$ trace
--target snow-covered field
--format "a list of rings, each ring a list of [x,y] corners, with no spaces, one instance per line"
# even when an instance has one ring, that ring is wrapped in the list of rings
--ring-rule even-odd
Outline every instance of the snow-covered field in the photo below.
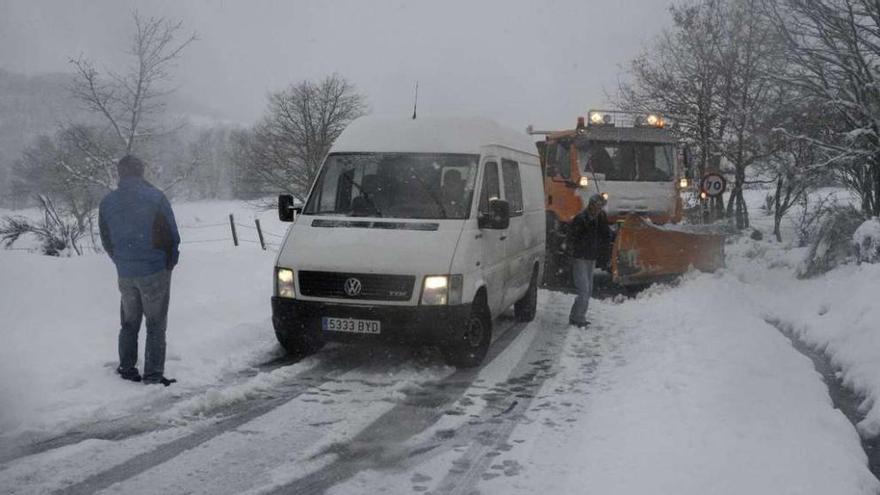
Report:
[[[259,212],[237,202],[201,202],[174,206],[182,237],[181,262],[173,273],[166,374],[180,379],[179,387],[167,391],[131,386],[115,377],[119,298],[115,269],[107,256],[99,254],[68,258],[53,258],[21,251],[0,251],[0,309],[3,344],[0,348],[0,438],[31,431],[41,435],[59,433],[81,422],[106,420],[143,409],[159,398],[169,399],[218,383],[227,376],[278,354],[271,328],[269,306],[275,249],[260,250],[255,229],[239,227],[242,242],[238,248],[233,247],[228,215],[233,212],[236,223],[251,227],[257,214],[267,231],[277,235],[285,231],[274,212]],[[35,246],[26,239],[15,246]],[[277,246],[281,238],[265,236]],[[140,338],[140,352],[143,357],[144,337]]]
[[[184,241],[212,241],[185,244],[173,280],[167,373],[181,381],[168,389],[124,382],[115,377],[118,298],[113,267],[102,254],[59,260],[25,252],[0,252],[0,339],[0,493],[39,493],[69,487],[73,492],[182,493],[471,493],[868,494],[880,492],[880,484],[868,470],[858,435],[880,434],[880,315],[876,302],[880,265],[845,266],[815,280],[797,280],[793,273],[804,251],[774,241],[741,239],[727,246],[728,267],[717,274],[688,273],[676,286],[655,286],[634,298],[614,297],[592,304],[593,326],[585,331],[566,326],[571,296],[541,291],[538,318],[526,326],[503,319],[488,362],[478,371],[453,371],[431,351],[330,346],[304,361],[286,361],[275,343],[268,316],[273,254],[248,241],[233,249],[228,232],[228,213],[250,226],[255,212],[234,202],[174,204]],[[773,324],[784,326],[831,357],[846,384],[865,396],[865,418],[856,429],[832,403],[826,386],[810,360],[796,351]],[[753,221],[769,240],[773,221],[757,209],[763,193],[750,193]],[[272,234],[284,233],[271,211],[259,217]]]

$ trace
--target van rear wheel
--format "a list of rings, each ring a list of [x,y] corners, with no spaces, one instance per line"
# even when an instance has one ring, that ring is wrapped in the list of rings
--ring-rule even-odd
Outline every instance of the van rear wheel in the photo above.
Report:
[[[457,341],[442,348],[443,355],[447,364],[459,368],[470,368],[478,366],[482,363],[488,351],[491,340],[491,318],[484,302],[475,302],[466,323],[466,327]]]
[[[532,275],[529,287],[525,295],[518,301],[514,304],[514,314],[516,319],[521,322],[530,322],[535,318],[537,306],[537,298],[538,270],[535,269]]]

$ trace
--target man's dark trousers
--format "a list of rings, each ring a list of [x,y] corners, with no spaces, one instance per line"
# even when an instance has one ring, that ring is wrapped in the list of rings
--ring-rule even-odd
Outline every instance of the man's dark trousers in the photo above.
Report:
[[[146,317],[146,329],[145,360],[143,381],[148,382],[158,382],[164,377],[164,368],[166,344],[165,337],[170,296],[171,270],[163,270],[147,276],[126,278],[119,277],[118,282],[121,298],[121,326],[118,342],[118,346],[120,362],[119,373],[124,376],[137,376],[136,364],[138,355],[138,335],[142,319]]]

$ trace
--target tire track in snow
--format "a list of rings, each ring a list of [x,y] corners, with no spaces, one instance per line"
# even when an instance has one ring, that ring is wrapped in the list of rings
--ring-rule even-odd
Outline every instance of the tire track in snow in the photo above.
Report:
[[[302,395],[315,386],[333,379],[363,365],[369,357],[366,353],[342,353],[344,359],[328,359],[295,377],[295,381],[272,389],[273,395],[263,399],[245,401],[233,405],[223,411],[229,415],[224,418],[206,425],[196,425],[193,433],[161,445],[150,451],[142,453],[122,463],[55,492],[59,494],[70,494],[93,493],[104,489],[116,483],[124,481],[172,459],[183,452],[194,448],[222,434],[232,430]]]
[[[101,420],[97,422],[78,424],[59,434],[46,438],[38,438],[25,436],[11,439],[0,448],[0,466],[17,459],[46,452],[88,440],[100,440],[119,441],[146,433],[169,429],[179,425],[157,420],[158,416],[182,401],[204,393],[206,388],[198,388],[185,393],[167,396],[143,405],[150,407],[147,412],[138,411],[124,416]],[[233,386],[262,372],[269,372],[276,369],[296,364],[303,360],[303,356],[293,356],[284,355],[275,357],[246,369],[228,373],[217,385],[223,387]],[[329,354],[324,359],[333,360],[346,359],[336,355],[338,352]],[[223,415],[224,409],[219,409],[211,413]],[[302,372],[307,374],[309,369]]]
[[[449,407],[461,399],[474,385],[480,370],[490,366],[530,324],[519,323],[512,325],[494,342],[486,361],[481,368],[473,370],[461,370],[435,384],[429,385],[433,392],[405,401],[386,413],[350,441],[333,446],[321,455],[335,454],[339,457],[333,463],[292,482],[275,488],[267,493],[319,494],[366,469],[405,469],[451,449],[454,443],[463,440],[478,441],[480,435],[491,437],[482,421],[478,425],[469,424],[459,432],[456,438],[435,439],[418,446],[404,446],[405,441],[432,426],[443,416],[449,413]],[[517,416],[513,411],[525,410],[534,396],[526,391],[537,391],[551,374],[552,362],[558,358],[558,352],[549,348],[564,341],[564,326],[550,319],[556,312],[540,311],[541,318],[532,324],[538,324],[540,328],[510,374],[495,385],[506,384],[518,389],[516,395],[491,390],[483,395],[490,395],[489,403],[480,416],[485,418],[493,431],[504,422],[499,416]],[[561,296],[551,293],[549,304]]]
[[[502,452],[509,451],[515,448],[508,441],[513,431],[525,416],[535,399],[542,385],[558,372],[558,364],[568,331],[582,331],[570,329],[566,322],[561,325],[550,320],[554,313],[548,311],[541,320],[544,328],[553,328],[553,332],[544,332],[547,336],[543,343],[549,345],[554,351],[549,358],[536,359],[535,352],[546,347],[532,346],[512,372],[508,383],[517,383],[525,386],[529,393],[517,394],[518,399],[512,401],[508,407],[500,412],[493,414],[491,401],[481,416],[491,415],[488,428],[482,424],[469,424],[473,429],[464,436],[470,438],[470,444],[461,456],[451,462],[453,466],[432,493],[443,494],[468,494],[473,492],[474,488],[487,472],[495,459]],[[518,466],[511,465],[502,467],[516,471]],[[595,331],[602,328],[597,326],[591,326],[589,331]]]

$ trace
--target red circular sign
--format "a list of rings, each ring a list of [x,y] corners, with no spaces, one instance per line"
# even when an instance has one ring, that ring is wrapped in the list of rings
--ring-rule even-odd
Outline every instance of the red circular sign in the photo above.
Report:
[[[709,173],[704,175],[701,181],[701,191],[707,194],[707,196],[714,197],[718,196],[724,193],[726,189],[726,180],[720,173]]]

